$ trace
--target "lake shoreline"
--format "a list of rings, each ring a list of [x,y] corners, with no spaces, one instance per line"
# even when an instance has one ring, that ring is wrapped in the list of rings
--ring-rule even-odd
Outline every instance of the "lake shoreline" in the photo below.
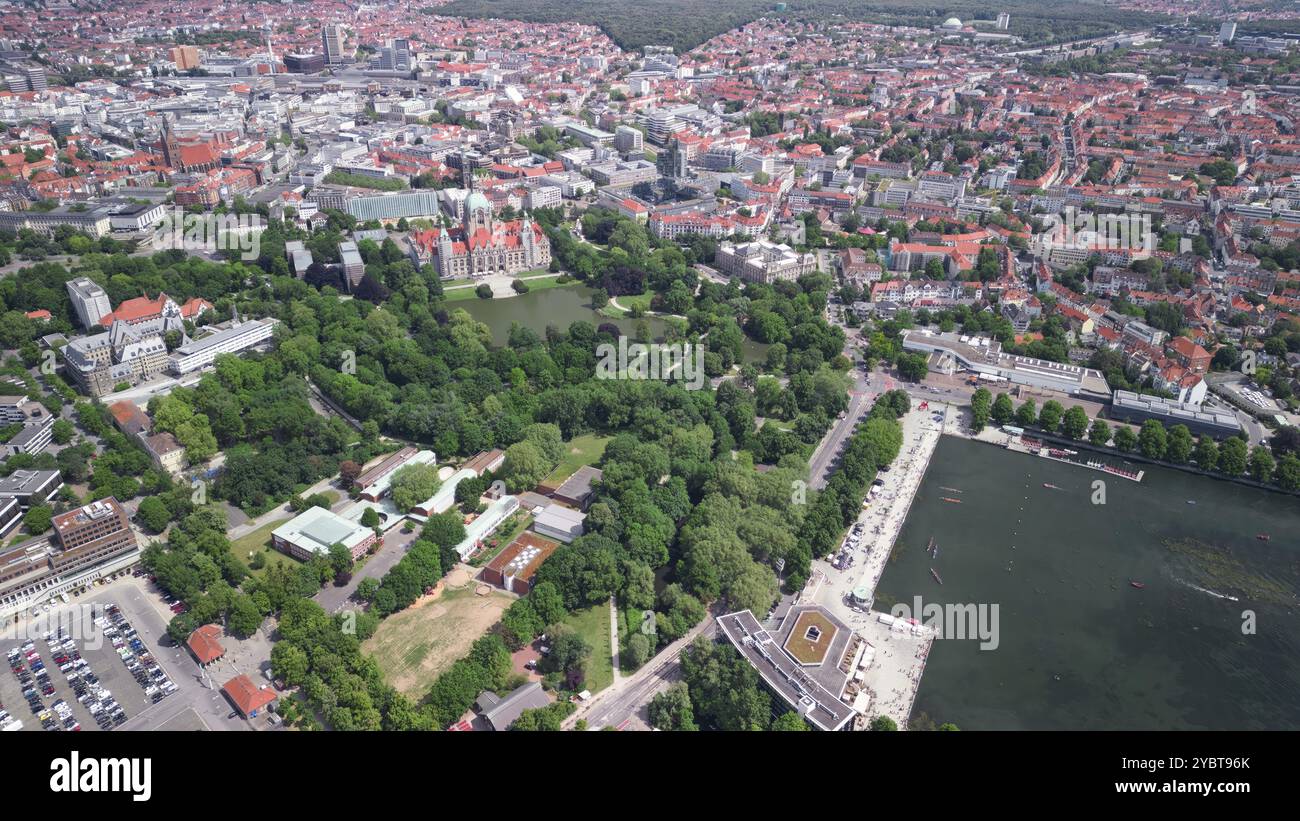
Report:
[[[1279,607],[1249,591],[1295,589],[1300,512],[1248,486],[1232,483],[1209,486],[1192,474],[1153,467],[1143,483],[1110,483],[1104,507],[1090,501],[1093,473],[1059,467],[1056,460],[1007,458],[954,440],[976,438],[955,432],[940,441],[877,591],[878,606],[923,597],[926,603],[997,606],[1001,612],[999,648],[983,653],[974,641],[937,640],[911,713],[971,729],[1223,729],[1300,727],[1300,707],[1285,698],[1300,685],[1300,674],[1290,660],[1300,654],[1300,611],[1290,601]],[[1243,634],[1243,612],[1259,611],[1259,632]],[[1177,551],[1172,546],[1190,539],[1205,549]],[[940,546],[936,558],[924,549],[931,538]],[[1255,539],[1258,532],[1272,532],[1272,542]],[[944,577],[942,586],[930,575],[932,566]],[[963,505],[945,503],[944,496],[963,499]]]

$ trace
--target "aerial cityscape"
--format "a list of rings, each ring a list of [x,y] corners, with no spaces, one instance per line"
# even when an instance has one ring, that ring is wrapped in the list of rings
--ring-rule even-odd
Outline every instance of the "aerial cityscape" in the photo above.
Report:
[[[1300,5],[1274,0],[1090,0],[1074,4],[716,0],[429,0],[415,4],[342,0],[0,0],[0,652],[0,729],[29,732],[1296,730],[1300,729],[1300,67]]]

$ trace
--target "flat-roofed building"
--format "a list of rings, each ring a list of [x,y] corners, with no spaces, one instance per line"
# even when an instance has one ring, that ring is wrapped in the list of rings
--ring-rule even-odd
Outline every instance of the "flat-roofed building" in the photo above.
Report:
[[[284,56],[283,62],[288,73],[313,74],[324,70],[326,64],[324,55],[309,53],[289,53]]]
[[[0,480],[0,499],[14,498],[23,509],[36,505],[40,505],[54,497],[64,485],[59,470],[37,470],[19,469]]]
[[[111,222],[108,208],[87,208],[81,204],[70,206],[62,206],[46,211],[0,211],[0,227],[16,231],[26,228],[47,236],[53,235],[58,228],[66,226],[85,233],[94,238],[101,237],[111,232]]]
[[[550,504],[537,514],[533,523],[534,530],[541,535],[566,543],[570,543],[584,533],[584,523],[586,514],[558,504]]]
[[[1123,330],[1123,336],[1127,337],[1150,347],[1157,348],[1161,347],[1170,337],[1168,332],[1136,320],[1126,323]]]
[[[25,422],[27,418],[25,407],[27,400],[26,395],[8,395],[0,397],[0,425],[7,425]]]
[[[1000,342],[991,338],[953,333],[938,333],[927,330],[910,330],[903,333],[903,346],[905,350],[930,354],[949,355],[964,368],[979,374],[1016,384],[1057,391],[1069,395],[1105,402],[1110,400],[1111,391],[1103,375],[1095,369],[1003,353]]]
[[[189,45],[180,45],[173,47],[170,51],[170,56],[178,71],[185,71],[196,68],[200,65],[200,54],[196,47]]]
[[[268,317],[239,323],[178,346],[168,356],[168,370],[178,376],[190,373],[212,364],[217,356],[224,353],[239,353],[271,339],[278,320]]]
[[[52,524],[61,550],[53,558],[54,571],[58,572],[106,559],[123,552],[136,550],[137,542],[124,509],[113,496],[53,517]]]
[[[13,497],[0,497],[0,537],[6,536],[22,519],[22,509],[17,499]]]
[[[54,576],[51,566],[51,557],[56,549],[49,539],[40,538],[18,543],[0,552],[0,603],[5,614],[13,613],[29,601],[40,601],[42,593],[52,581]],[[17,503],[11,501],[12,507],[4,515],[11,516],[18,512]]]
[[[524,531],[483,569],[482,580],[522,596],[527,595],[531,589],[540,567],[559,546],[559,542],[544,538],[535,533]]]
[[[357,243],[350,241],[339,242],[339,252],[344,274],[349,290],[356,289],[365,274],[365,264],[359,252]]]
[[[659,173],[655,164],[644,160],[634,159],[626,161],[608,161],[585,166],[583,170],[597,185],[619,188],[631,187],[641,182],[653,182],[658,179]]]
[[[325,63],[332,65],[344,62],[343,27],[337,24],[323,24],[321,29],[323,57]]]
[[[614,148],[623,153],[642,151],[644,146],[644,135],[640,130],[624,125],[618,125],[614,135]]]
[[[455,503],[455,496],[458,485],[464,480],[478,477],[474,471],[467,468],[461,468],[454,473],[438,487],[437,491],[427,500],[413,507],[410,512],[425,516],[433,516],[449,510]]]
[[[490,503],[487,509],[466,526],[466,538],[455,548],[462,561],[466,560],[480,548],[483,540],[489,537],[505,520],[509,516],[519,509],[518,497],[506,495]]]
[[[612,144],[615,138],[615,134],[589,126],[584,123],[569,123],[564,126],[566,134],[575,138],[585,146],[590,147],[600,144],[605,145]]]
[[[299,279],[303,278],[314,261],[313,256],[301,240],[292,240],[285,243],[286,256],[291,272]]]
[[[767,688],[815,728],[825,730],[848,730],[859,711],[844,698],[853,696],[849,686],[865,654],[866,642],[819,604],[792,607],[781,621],[780,631],[775,637],[747,610],[720,616],[717,621],[723,635],[757,671]]]
[[[1112,418],[1137,424],[1153,419],[1167,426],[1183,424],[1194,434],[1207,434],[1215,437],[1224,438],[1244,433],[1242,425],[1231,411],[1208,408],[1200,404],[1181,402],[1122,390],[1115,392],[1112,402],[1111,413]]]
[[[592,484],[601,480],[603,473],[600,469],[587,465],[583,465],[568,478],[554,491],[553,498],[557,501],[584,510],[591,498],[593,493]]]
[[[87,277],[79,277],[68,281],[65,285],[75,312],[84,328],[91,330],[99,330],[103,317],[112,313],[111,301],[105,290]]]
[[[334,544],[341,544],[347,549],[354,560],[360,558],[376,540],[375,530],[340,516],[325,508],[312,507],[272,532],[272,542],[276,548],[294,557],[305,561],[316,555],[327,555]]]
[[[53,517],[55,535],[28,540],[0,552],[0,617],[8,617],[65,592],[78,589],[95,580],[115,573],[136,563],[139,558],[138,545],[124,511],[113,497]],[[14,513],[5,511],[8,503],[18,508],[16,500],[0,504],[0,521]]]
[[[340,203],[340,210],[345,210],[360,221],[379,220],[398,220],[404,218],[430,218],[438,216],[441,210],[438,190],[423,189],[411,191],[392,192],[381,195],[363,195],[347,198],[345,203]],[[315,194],[325,194],[318,187]]]
[[[7,441],[0,445],[0,452],[9,457],[22,453],[32,455],[40,454],[51,443],[54,418],[50,415],[26,425]]]
[[[113,231],[134,232],[139,232],[147,230],[160,223],[163,219],[168,207],[165,203],[157,202],[138,203],[132,202],[116,202],[109,205],[110,225]]]

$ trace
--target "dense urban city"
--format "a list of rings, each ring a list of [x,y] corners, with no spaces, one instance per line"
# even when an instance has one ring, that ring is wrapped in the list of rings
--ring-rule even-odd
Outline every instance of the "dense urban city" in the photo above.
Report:
[[[1300,134],[1300,5],[1270,0],[954,4],[649,0],[355,2],[0,0],[0,645],[12,669],[0,679],[0,727],[26,731],[1237,730],[1300,729]]]

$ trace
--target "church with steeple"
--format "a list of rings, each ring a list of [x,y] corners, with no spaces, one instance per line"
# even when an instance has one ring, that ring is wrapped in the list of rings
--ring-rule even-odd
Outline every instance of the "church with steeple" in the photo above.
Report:
[[[192,140],[183,143],[175,131],[170,116],[163,114],[160,144],[164,164],[173,171],[205,173],[221,165],[220,155],[210,143],[204,141],[196,142]]]
[[[543,229],[526,214],[520,220],[496,221],[488,198],[474,188],[473,172],[466,167],[465,176],[469,193],[464,204],[464,214],[460,225],[413,232],[411,238],[418,264],[432,263],[440,278],[482,277],[493,274],[512,274],[547,268],[551,260],[550,244]]]

